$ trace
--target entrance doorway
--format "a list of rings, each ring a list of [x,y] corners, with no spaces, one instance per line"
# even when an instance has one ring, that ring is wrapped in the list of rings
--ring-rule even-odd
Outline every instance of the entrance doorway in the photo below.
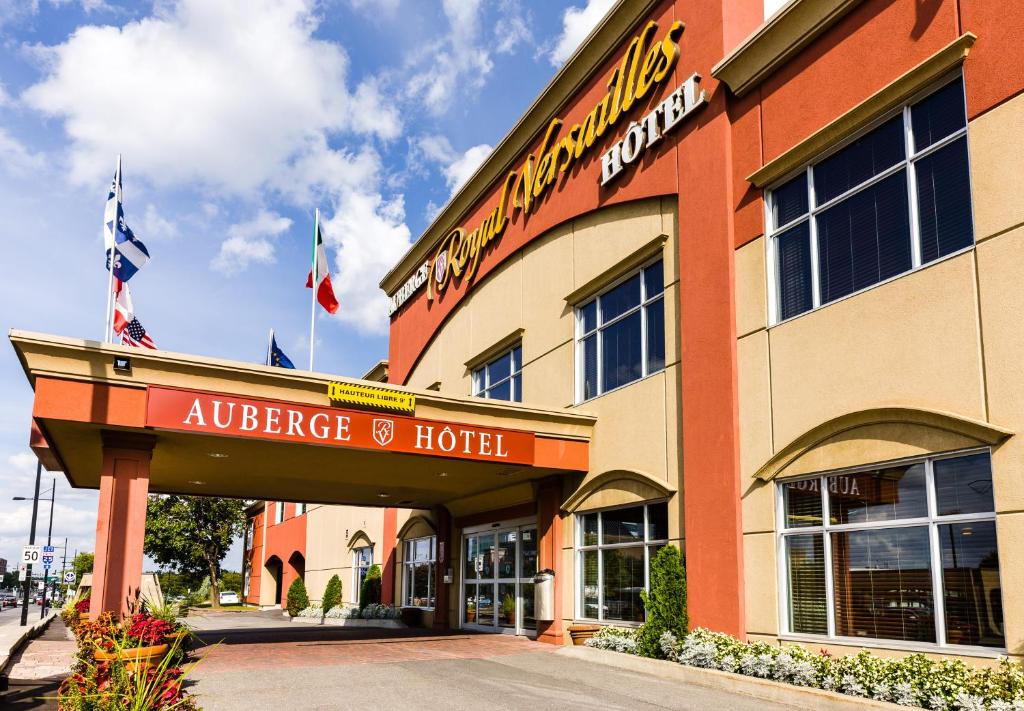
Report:
[[[471,529],[464,531],[463,542],[464,579],[461,606],[463,627],[482,631],[533,636],[537,633],[534,612],[534,589],[533,578],[537,570],[537,528],[534,521],[518,525],[506,525],[499,527],[488,527],[484,530]]]

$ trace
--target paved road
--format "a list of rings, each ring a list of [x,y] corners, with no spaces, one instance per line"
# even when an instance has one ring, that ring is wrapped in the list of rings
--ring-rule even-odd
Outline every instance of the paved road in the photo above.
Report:
[[[192,672],[192,691],[206,711],[269,709],[355,709],[378,708],[481,711],[494,709],[534,711],[544,709],[574,709],[600,711],[607,709],[727,709],[731,711],[773,711],[790,707],[727,692],[691,686],[564,656],[554,647],[511,636],[349,629],[302,626],[285,622],[278,616],[211,613],[191,620],[205,640],[221,642],[200,652],[202,659]]]

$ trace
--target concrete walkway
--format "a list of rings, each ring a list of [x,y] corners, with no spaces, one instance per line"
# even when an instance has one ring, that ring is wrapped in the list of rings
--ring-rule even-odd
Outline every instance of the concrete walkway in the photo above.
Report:
[[[728,709],[732,711],[775,711],[797,707],[716,689],[680,683],[638,671],[601,665],[560,653],[560,648],[506,635],[438,633],[427,630],[384,630],[311,627],[269,617],[242,619],[239,613],[206,613],[199,635],[212,645],[199,650],[200,662],[190,673],[190,691],[206,711],[269,709],[348,709],[389,708],[481,711],[491,709],[534,711],[542,709],[577,709],[591,711],[618,709]]]
[[[52,620],[43,633],[23,646],[15,655],[7,671],[9,682],[9,689],[0,699],[0,707],[7,709],[25,710],[32,709],[57,709],[56,695],[60,682],[69,674],[76,647],[73,637],[60,618]]]

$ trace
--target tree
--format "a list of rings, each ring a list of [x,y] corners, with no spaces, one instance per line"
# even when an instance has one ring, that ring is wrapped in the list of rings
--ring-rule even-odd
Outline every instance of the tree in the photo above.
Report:
[[[342,584],[339,576],[335,574],[328,581],[322,600],[322,608],[325,614],[331,609],[340,605],[342,597]]]
[[[233,571],[222,571],[221,578],[221,590],[232,591],[237,592],[241,597],[242,591],[242,587],[243,581],[241,573]]]
[[[381,601],[381,584],[382,572],[379,565],[373,564],[369,569],[362,583],[359,598],[359,608],[361,612],[368,604],[379,604]]]
[[[219,605],[220,565],[235,538],[241,535],[246,521],[245,504],[243,500],[171,495],[154,495],[149,498],[147,505],[147,517],[144,550],[158,564],[176,573],[198,576],[210,576],[210,600],[212,605]]]
[[[688,631],[687,596],[685,570],[680,549],[670,545],[661,549],[651,561],[650,570],[650,592],[641,592],[646,612],[646,620],[639,630],[637,636],[637,653],[643,656],[656,657],[663,656],[660,644],[661,636],[666,632],[670,632],[679,640],[683,639]]]
[[[90,552],[77,553],[72,562],[72,568],[76,575],[76,580],[79,585],[84,575],[93,571],[94,563],[94,554]]]
[[[0,582],[0,589],[12,589],[17,588],[20,584],[18,580],[19,574],[17,570],[7,572],[3,575],[2,582]]]
[[[303,610],[310,606],[307,592],[302,578],[297,577],[290,585],[287,593],[286,606],[287,611],[290,616],[295,617]]]

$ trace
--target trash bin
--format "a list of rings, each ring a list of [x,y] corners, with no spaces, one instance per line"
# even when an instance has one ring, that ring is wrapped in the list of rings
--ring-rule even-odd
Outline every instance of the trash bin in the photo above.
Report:
[[[545,569],[538,572],[533,578],[534,586],[534,616],[537,621],[549,622],[554,620],[554,571],[550,569]]]

